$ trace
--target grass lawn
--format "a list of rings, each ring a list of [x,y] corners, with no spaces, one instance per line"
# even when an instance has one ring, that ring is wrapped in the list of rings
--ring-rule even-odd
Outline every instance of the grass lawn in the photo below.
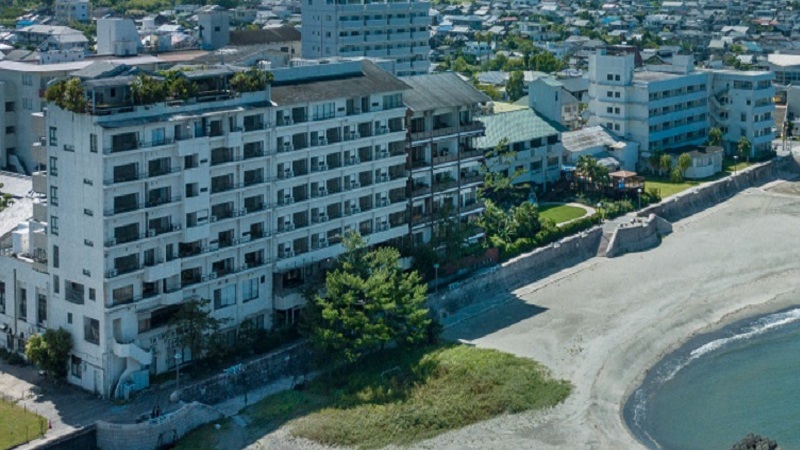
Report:
[[[723,162],[723,171],[729,174],[742,170],[754,164],[746,161],[742,161],[735,164],[735,160],[731,158],[725,158]]]
[[[31,412],[19,407],[13,403],[0,399],[0,449],[9,449],[26,442],[43,436],[47,428],[46,419]]]
[[[551,378],[545,368],[534,361],[493,350],[481,349],[458,345],[445,345],[404,352],[393,350],[369,358],[368,362],[342,375],[321,377],[314,380],[302,391],[285,391],[272,396],[248,408],[242,413],[251,425],[250,442],[290,421],[291,432],[295,435],[326,444],[367,448],[379,448],[390,444],[405,445],[508,412],[513,413],[555,405],[565,399],[572,389],[568,382]],[[213,425],[207,425],[187,435],[180,443],[179,449],[212,448],[226,436],[220,435],[215,439]]]
[[[540,216],[551,219],[557,224],[563,223],[572,220],[583,217],[587,213],[583,208],[566,205],[546,205],[539,208]]]
[[[662,199],[683,191],[699,185],[708,180],[687,180],[677,183],[671,181],[667,178],[662,177],[646,176],[645,186],[645,190],[649,192],[652,189],[658,189]]]

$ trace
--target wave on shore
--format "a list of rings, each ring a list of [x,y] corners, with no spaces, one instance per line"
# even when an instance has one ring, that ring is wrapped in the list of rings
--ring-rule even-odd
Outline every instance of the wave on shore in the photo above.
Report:
[[[699,358],[713,354],[735,343],[740,343],[779,329],[793,323],[800,321],[800,307],[752,319],[747,319],[716,332],[694,338],[680,348],[663,359],[649,372],[641,386],[635,390],[625,403],[623,414],[626,424],[636,437],[649,448],[662,448],[649,433],[645,426],[648,402],[661,386],[673,379],[682,369]]]

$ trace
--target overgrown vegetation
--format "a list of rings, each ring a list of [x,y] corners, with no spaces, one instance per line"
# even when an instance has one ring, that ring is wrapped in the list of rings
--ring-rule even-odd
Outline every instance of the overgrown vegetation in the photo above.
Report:
[[[47,420],[43,417],[39,416],[32,412],[20,407],[13,403],[0,398],[0,449],[9,449],[38,438],[44,435],[47,429]]]
[[[13,194],[1,192],[4,187],[4,183],[0,183],[0,211],[2,211],[9,206],[13,204]]]
[[[53,102],[62,109],[78,113],[86,113],[87,101],[85,96],[85,92],[78,77],[73,78],[60,80],[55,82],[48,86],[45,93],[45,97],[48,102]]]
[[[250,422],[250,441],[290,421],[291,433],[326,444],[364,448],[378,448],[390,445],[407,445],[433,436],[505,413],[514,413],[553,406],[566,398],[572,389],[568,382],[551,378],[547,370],[533,360],[517,357],[494,350],[473,348],[459,345],[449,345],[408,350],[394,349],[379,353],[339,374],[327,374],[310,382],[304,390],[285,391],[269,397],[240,413]],[[215,443],[226,441],[225,429],[215,433],[212,425],[191,432],[178,448],[188,449],[213,448]]]
[[[25,352],[27,359],[38,368],[45,371],[48,376],[55,380],[65,380],[68,373],[68,365],[73,343],[71,334],[62,327],[57,330],[51,329],[47,329],[44,334],[34,334],[28,340],[26,345]]]

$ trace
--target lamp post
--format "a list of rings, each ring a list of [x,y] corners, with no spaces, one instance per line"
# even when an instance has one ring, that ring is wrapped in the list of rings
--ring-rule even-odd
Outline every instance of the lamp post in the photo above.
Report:
[[[440,266],[439,263],[434,263],[433,268],[434,266],[435,272],[435,294],[439,295],[438,294],[438,270]]]
[[[736,175],[737,171],[738,159],[738,155],[734,155],[734,175]]]
[[[180,364],[182,360],[182,354],[181,350],[176,350],[175,354],[174,355],[176,366],[176,391],[178,390],[179,386],[179,372]]]
[[[596,205],[597,210],[600,214],[601,220],[601,222],[604,221],[604,212],[602,209],[602,203],[600,202],[599,201]]]
[[[640,211],[641,207],[641,197],[642,189],[640,188],[637,189],[638,204],[638,208]]]

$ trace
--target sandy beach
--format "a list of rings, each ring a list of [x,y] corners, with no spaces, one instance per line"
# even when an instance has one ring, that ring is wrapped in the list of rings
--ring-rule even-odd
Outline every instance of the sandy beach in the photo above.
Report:
[[[612,259],[596,258],[510,293],[499,293],[496,297],[448,319],[447,338],[470,340],[480,347],[488,347],[536,359],[550,368],[555,376],[572,381],[575,391],[565,402],[550,410],[503,416],[441,435],[412,447],[422,449],[642,449],[622,421],[622,405],[647,372],[659,359],[697,333],[708,332],[745,317],[769,313],[800,303],[800,184],[779,181],[766,187],[750,189],[727,201],[673,225],[675,230],[657,248]],[[305,444],[287,437],[285,428],[254,443],[253,448],[299,448]]]

